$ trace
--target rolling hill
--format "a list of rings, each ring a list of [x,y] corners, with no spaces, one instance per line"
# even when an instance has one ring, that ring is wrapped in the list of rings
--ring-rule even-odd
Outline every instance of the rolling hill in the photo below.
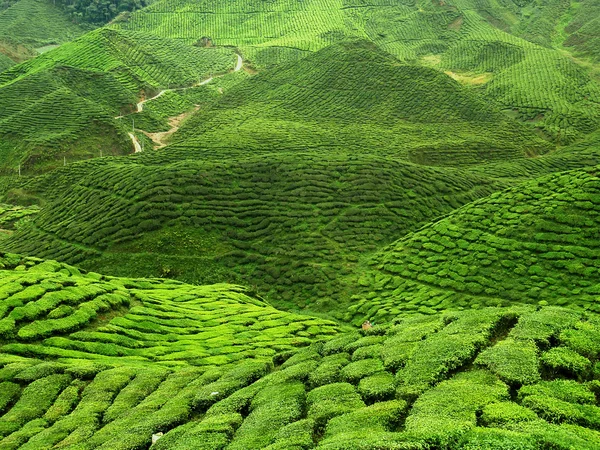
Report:
[[[364,40],[327,47],[299,61],[283,65],[240,82],[212,102],[207,102],[173,138],[173,147],[195,149],[208,156],[231,153],[284,152],[308,150],[327,152],[338,150],[393,156],[426,165],[462,165],[532,156],[549,151],[552,147],[530,130],[514,121],[448,76],[428,68],[403,64]]]
[[[34,179],[22,186],[26,193],[40,196],[46,203],[38,216],[3,241],[3,249],[75,263],[91,270],[122,276],[168,276],[195,283],[234,282],[255,286],[276,305],[339,309],[340,294],[348,289],[340,275],[351,273],[359,259],[441,214],[507,186],[457,169],[434,169],[375,156],[335,152],[324,159],[321,153],[270,154],[212,161],[198,158],[196,150],[167,150],[159,152],[146,152],[129,159],[102,159],[69,166],[59,172]],[[18,202],[20,197],[9,192],[13,202]]]
[[[398,317],[392,322],[365,330],[340,333],[333,324],[317,319],[278,312],[259,300],[250,298],[231,286],[196,287],[162,280],[128,280],[83,273],[72,266],[12,255],[2,255],[0,353],[0,446],[7,449],[89,448],[132,450],[149,446],[154,435],[157,449],[206,448],[330,449],[519,448],[563,448],[594,449],[599,441],[600,324],[597,317],[563,308],[519,306]],[[255,346],[250,359],[232,351],[244,349],[243,334]],[[238,334],[234,348],[225,329]],[[204,326],[193,332],[199,316]]]
[[[75,160],[111,154],[120,155],[134,152],[129,133],[132,127],[132,120],[121,115],[134,111],[137,102],[164,87],[188,86],[216,72],[226,71],[236,63],[232,50],[218,49],[201,49],[138,33],[99,29],[25,63],[12,67],[0,74],[0,170],[6,174],[14,174],[20,164],[22,173],[41,172]]]
[[[339,42],[356,39],[366,39],[403,62],[418,63],[448,73],[479,91],[487,101],[494,102],[523,122],[554,141],[566,144],[599,127],[600,112],[598,102],[600,91],[598,82],[591,79],[586,69],[573,62],[569,55],[557,50],[531,42],[518,36],[527,36],[528,19],[518,17],[532,16],[531,27],[540,28],[545,19],[508,3],[463,1],[439,1],[394,2],[379,0],[371,2],[340,0],[314,0],[299,2],[284,0],[264,3],[247,0],[223,3],[206,0],[191,3],[186,0],[160,0],[134,13],[126,21],[113,25],[118,28],[148,32],[192,44],[205,38],[217,45],[236,46],[243,54],[245,59],[259,68],[269,68],[286,61],[297,61],[311,53]],[[594,46],[593,31],[579,38],[581,46]],[[509,24],[526,28],[512,34]],[[574,32],[585,13],[571,23]],[[553,6],[531,7],[532,10],[549,9]],[[586,26],[593,30],[595,21],[588,24],[585,18]],[[539,34],[552,35],[546,31]]]
[[[66,42],[71,41],[89,31],[91,27],[76,24],[69,20],[65,12],[53,2],[46,0],[18,0],[5,9],[0,11],[0,52],[15,62],[20,62],[35,57],[38,53]]]
[[[404,310],[428,311],[477,305],[506,305],[513,302],[564,305],[598,311],[600,244],[598,233],[600,180],[596,167],[549,175],[530,181],[462,207],[446,217],[431,223],[396,242],[372,258],[369,271],[365,271],[358,282],[363,288],[350,312],[358,322],[364,317],[390,318]]]
[[[58,0],[0,0],[0,450],[598,450],[600,439],[600,69],[599,0],[267,0]]]

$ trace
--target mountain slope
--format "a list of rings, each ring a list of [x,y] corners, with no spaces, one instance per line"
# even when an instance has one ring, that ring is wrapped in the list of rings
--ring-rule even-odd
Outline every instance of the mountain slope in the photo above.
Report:
[[[238,84],[210,103],[204,105],[174,137],[174,147],[194,148],[207,155],[217,155],[232,152],[297,151],[307,149],[326,151],[341,149],[359,152],[394,156],[429,165],[458,165],[536,155],[547,151],[552,147],[529,130],[510,119],[469,89],[462,87],[448,76],[431,69],[402,64],[365,40],[327,47],[295,63],[287,64],[267,71]]]
[[[49,46],[59,45],[74,39],[89,31],[89,27],[77,25],[68,19],[64,11],[48,0],[18,0],[8,8],[0,12],[0,50],[4,44],[9,44],[13,48],[18,45],[25,45],[31,50]],[[20,53],[13,56],[17,62],[21,62],[23,58],[27,59],[35,52]]]
[[[559,51],[530,42],[518,36],[528,34],[513,29],[490,17],[489,11],[495,11],[511,23],[518,22],[510,4],[501,6],[496,2],[452,1],[391,2],[387,0],[368,2],[345,0],[313,0],[301,2],[282,0],[265,3],[241,1],[223,3],[208,1],[160,0],[134,13],[125,21],[114,26],[126,29],[145,31],[191,43],[205,37],[218,45],[238,46],[246,59],[259,67],[268,68],[286,61],[295,61],[332,44],[352,39],[367,39],[401,61],[432,66],[438,70],[448,72],[480,90],[489,101],[498,102],[522,121],[551,139],[564,145],[599,127],[600,110],[599,106],[600,88],[581,67]],[[580,36],[583,45],[594,46],[593,33]]]
[[[365,288],[356,296],[357,304],[350,308],[357,321],[363,316],[391,317],[403,310],[433,310],[477,304],[494,305],[515,302],[540,302],[598,310],[597,297],[600,292],[600,240],[597,233],[600,217],[600,180],[597,167],[549,175],[517,186],[472,203],[396,242],[373,257],[370,271],[366,271],[358,282]]]
[[[362,332],[347,333],[298,351],[280,353],[271,360],[258,357],[219,367],[166,367],[160,364],[128,363],[127,356],[113,357],[114,366],[80,359],[47,362],[0,353],[2,402],[0,412],[0,446],[30,450],[59,446],[128,450],[149,447],[155,434],[157,449],[222,448],[239,449],[405,449],[444,448],[448,449],[521,448],[531,449],[558,448],[596,449],[598,440],[598,362],[600,323],[593,317],[561,308],[488,308],[481,310],[421,316],[398,317],[394,323]]]
[[[126,160],[106,159],[73,165],[55,174],[38,178],[21,186],[28,192],[41,195],[47,203],[32,224],[22,227],[2,244],[4,248],[33,255],[58,259],[115,275],[140,276],[169,276],[196,283],[234,281],[256,286],[277,305],[326,308],[326,303],[338,310],[341,304],[331,303],[351,286],[344,286],[340,275],[350,273],[359,258],[432,219],[470,201],[487,195],[505,186],[459,170],[422,167],[377,156],[337,152],[324,158],[322,153],[272,154],[212,161],[199,159],[196,151],[167,150],[163,152],[145,153]]]

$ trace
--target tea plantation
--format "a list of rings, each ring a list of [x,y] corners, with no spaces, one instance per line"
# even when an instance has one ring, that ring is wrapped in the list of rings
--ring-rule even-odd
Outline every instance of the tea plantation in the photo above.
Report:
[[[201,49],[182,45],[177,42],[137,33],[100,29],[23,64],[11,67],[0,74],[0,174],[16,174],[20,164],[22,174],[46,171],[76,160],[107,155],[120,155],[134,152],[128,134],[136,120],[122,115],[133,112],[140,97],[152,95],[161,88],[191,85],[215,72],[225,72],[235,64],[235,56],[230,49]]]
[[[600,213],[600,180],[597,167],[546,176],[472,203],[400,240],[378,253],[371,261],[371,270],[363,273],[357,283],[364,286],[363,294],[356,297],[357,303],[351,307],[350,315],[390,318],[404,310],[435,311],[457,306],[502,305],[519,302],[567,305],[600,312],[597,300],[600,293],[600,236],[598,232]]]
[[[274,304],[323,310],[338,309],[349,288],[341,275],[352,273],[361,257],[378,249],[439,215],[505,187],[505,183],[494,181],[459,170],[427,168],[374,156],[337,153],[324,160],[316,153],[276,154],[218,161],[196,159],[194,151],[145,153],[130,159],[103,159],[72,165],[61,171],[36,179],[25,185],[25,192],[39,192],[47,200],[43,210],[31,221],[5,240],[3,245],[6,250],[61,260],[103,273],[124,276],[168,276],[196,283],[233,282],[256,286]]]
[[[600,0],[300,0],[0,0],[0,450],[600,450]]]
[[[84,34],[90,28],[76,24],[69,20],[64,12],[54,3],[44,0],[18,0],[5,9],[0,9],[0,54],[5,53],[12,59],[17,62],[33,57],[37,53],[36,48],[43,52],[47,46],[57,46],[63,43],[68,42]],[[15,53],[6,51],[12,49]]]
[[[8,449],[93,448],[116,449],[148,448],[153,434],[163,433],[153,449],[255,449],[297,449],[562,448],[595,449],[600,438],[600,362],[600,323],[596,316],[561,308],[519,306],[397,317],[386,325],[378,325],[366,331],[341,332],[330,322],[282,313],[230,286],[195,287],[165,280],[126,280],[85,273],[63,264],[5,254],[2,260],[2,332],[0,339],[0,447]]]
[[[258,2],[253,0],[238,0],[233,2],[173,0],[159,0],[148,7],[134,13],[126,20],[113,26],[120,28],[148,32],[193,44],[205,37],[215,44],[238,47],[246,59],[259,68],[269,68],[287,61],[297,61],[313,52],[342,41],[365,38],[403,62],[417,62],[460,77],[467,84],[475,84],[479,92],[487,101],[496,102],[532,128],[561,143],[568,143],[598,127],[600,114],[598,103],[600,92],[597,81],[593,81],[586,69],[571,60],[569,52],[584,53],[585,57],[594,55],[598,32],[598,20],[591,20],[598,8],[596,0],[586,1],[582,9],[560,1],[516,2],[501,2],[464,0],[440,1],[419,0],[407,2],[347,0],[323,0]],[[555,44],[562,52],[547,48]],[[471,81],[483,76],[485,82]]]
[[[516,122],[446,75],[429,68],[402,64],[367,41],[357,41],[329,47],[314,53],[300,61],[282,65],[241,82],[201,108],[174,137],[174,147],[201,149],[208,156],[230,153],[299,151],[303,150],[336,151],[340,150],[394,156],[427,165],[462,165],[532,156],[547,152],[553,147],[529,129]]]

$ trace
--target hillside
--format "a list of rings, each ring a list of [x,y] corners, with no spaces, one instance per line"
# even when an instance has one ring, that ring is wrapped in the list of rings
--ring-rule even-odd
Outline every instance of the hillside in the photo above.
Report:
[[[41,196],[46,202],[40,214],[29,224],[22,227],[2,243],[3,249],[74,263],[94,271],[123,276],[167,276],[195,283],[234,282],[257,286],[260,292],[278,305],[339,309],[342,293],[348,289],[340,275],[351,273],[359,259],[437,216],[507,186],[460,170],[428,168],[375,156],[336,152],[323,159],[321,153],[274,154],[214,161],[197,159],[196,151],[166,150],[162,152],[147,152],[128,159],[103,159],[70,166],[57,173],[35,179],[21,187],[29,194]],[[12,195],[12,202],[19,202],[20,195]]]
[[[0,0],[0,450],[600,450],[600,0]]]
[[[421,311],[443,310],[450,307],[480,305],[506,305],[515,302],[567,305],[598,312],[597,297],[600,293],[600,242],[598,234],[600,205],[600,180],[597,167],[549,175],[517,186],[472,203],[437,221],[433,222],[396,242],[373,257],[369,269],[356,281],[363,287],[349,313],[359,322],[364,317],[390,318],[404,310]]]
[[[531,156],[546,152],[552,147],[534,133],[507,117],[472,91],[447,76],[432,69],[404,64],[364,40],[327,47],[297,62],[282,65],[241,82],[201,108],[172,139],[175,148],[194,148],[209,156],[231,153],[316,150],[327,152],[339,150],[394,156],[427,165],[461,165]]]
[[[55,262],[4,254],[0,262],[0,353],[42,358],[68,362],[87,359],[96,364],[139,365],[150,362],[167,367],[222,365],[248,358],[269,359],[278,352],[304,345],[337,332],[338,328],[333,322],[281,312],[261,300],[249,297],[241,287],[231,285],[193,286],[174,281],[153,279],[128,279],[108,277],[95,273],[84,274],[76,268]]]
[[[75,24],[68,18],[66,13],[51,0],[18,0],[5,9],[0,11],[0,54],[4,53],[15,62],[21,62],[34,56],[50,47],[71,41],[87,32],[91,28]]]
[[[22,173],[35,173],[57,167],[65,162],[104,155],[121,155],[133,152],[134,146],[129,135],[133,123],[130,118],[119,116],[135,110],[135,105],[146,96],[154,94],[162,87],[191,85],[215,72],[226,71],[236,63],[233,51],[222,49],[201,49],[143,34],[99,29],[25,63],[12,67],[0,74],[0,171],[6,174],[15,174],[20,164]]]
[[[336,43],[356,39],[367,39],[401,61],[429,66],[449,74],[477,90],[489,101],[496,103],[527,125],[549,138],[564,144],[572,142],[582,135],[598,128],[600,115],[599,105],[600,89],[598,82],[591,79],[587,71],[561,52],[523,39],[519,35],[528,37],[526,31],[520,32],[502,24],[508,22],[518,27],[519,20],[510,3],[500,5],[496,2],[475,2],[471,0],[432,2],[425,0],[411,2],[327,0],[256,2],[251,1],[217,2],[206,0],[191,3],[186,0],[160,0],[134,14],[114,27],[147,32],[192,43],[208,37],[215,45],[235,46],[241,51],[245,59],[258,68],[269,68],[286,61],[297,61],[311,53]],[[579,37],[579,46],[595,46],[593,21],[588,25],[592,31]],[[523,15],[534,16],[532,22],[544,24],[544,18],[537,18],[524,8]],[[573,19],[573,31],[582,19]],[[545,9],[531,5],[532,10]],[[493,16],[502,16],[502,20],[495,20]],[[590,11],[586,5],[581,11]]]

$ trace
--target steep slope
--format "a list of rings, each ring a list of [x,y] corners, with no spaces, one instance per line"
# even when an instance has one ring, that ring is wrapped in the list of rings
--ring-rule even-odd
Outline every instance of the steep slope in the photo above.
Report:
[[[10,68],[0,74],[0,170],[6,173],[15,173],[20,164],[22,173],[33,173],[56,167],[64,162],[110,154],[132,153],[133,147],[128,133],[133,122],[127,118],[118,118],[121,114],[134,110],[141,97],[152,94],[162,87],[191,85],[212,73],[227,70],[236,63],[232,50],[218,49],[201,49],[143,34],[100,29],[25,63]]]
[[[231,45],[239,48],[246,59],[259,67],[271,67],[284,61],[294,61],[334,43],[356,38],[367,39],[404,62],[419,63],[450,73],[478,89],[490,101],[497,102],[523,122],[548,137],[561,143],[568,143],[597,128],[600,123],[600,88],[580,66],[560,52],[523,39],[519,35],[527,37],[527,32],[504,26],[505,31],[495,27],[519,22],[511,3],[477,2],[472,0],[397,2],[378,0],[370,2],[347,0],[327,0],[254,2],[249,0],[229,2],[174,0],[159,0],[116,26],[126,29],[145,31],[191,43],[205,39],[220,45]],[[594,46],[594,31],[578,34],[582,45]],[[497,20],[490,16],[490,11],[503,19]],[[544,24],[543,18],[534,22]],[[529,14],[525,7],[522,14]]]
[[[174,147],[194,148],[206,155],[217,155],[230,153],[299,151],[309,149],[324,151],[341,150],[394,156],[429,165],[460,165],[530,156],[548,151],[551,146],[532,132],[507,117],[472,91],[463,87],[446,75],[431,69],[402,64],[364,40],[331,46],[296,62],[283,65],[239,83],[213,102],[203,105],[199,112],[174,136]]]
[[[0,72],[1,72],[16,64],[15,62],[6,56],[2,54],[0,54]]]
[[[540,302],[577,307],[599,311],[597,298],[600,293],[600,239],[598,233],[600,214],[600,180],[597,167],[550,175],[523,184],[472,203],[404,238],[378,253],[371,261],[371,270],[365,272],[357,282],[364,287],[349,312],[358,322],[364,316],[392,317],[404,309],[429,311],[476,304],[494,305],[515,302]]]
[[[596,449],[599,438],[598,365],[600,324],[596,318],[559,308],[488,308],[482,310],[397,318],[396,323],[362,332],[349,333],[299,351],[280,354],[270,360],[250,358],[228,366],[171,368],[155,364],[127,364],[127,357],[114,357],[115,367],[83,360],[41,361],[1,354],[0,446],[28,450],[67,446],[93,449],[132,450],[150,446],[153,435],[160,438],[153,448],[174,450],[195,448],[331,450],[443,448],[447,449],[516,448],[536,450],[559,448]]]
[[[75,165],[21,185],[27,192],[43,196],[47,202],[36,219],[3,242],[5,249],[80,264],[85,268],[117,275],[138,276],[169,276],[196,283],[232,281],[255,286],[276,305],[340,309],[341,292],[347,289],[339,275],[351,272],[359,258],[441,214],[507,186],[460,170],[428,168],[373,155],[350,154],[339,151],[324,158],[322,153],[271,154],[213,161],[198,159],[197,150],[146,153],[127,159],[103,159]]]

